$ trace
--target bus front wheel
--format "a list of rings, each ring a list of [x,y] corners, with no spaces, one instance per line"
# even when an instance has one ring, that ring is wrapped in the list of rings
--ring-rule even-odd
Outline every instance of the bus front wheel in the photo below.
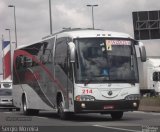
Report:
[[[112,112],[111,115],[112,119],[115,120],[120,120],[123,116],[123,112],[121,111],[117,111],[119,112]]]
[[[61,119],[65,120],[68,119],[68,113],[64,111],[64,102],[61,100],[63,99],[59,100],[58,105],[58,114],[60,118]]]
[[[39,110],[33,109],[28,109],[27,104],[26,97],[24,95],[22,100],[23,110],[23,114],[26,115],[37,115],[39,112]]]
[[[30,113],[27,107],[27,103],[26,98],[24,95],[22,99],[23,112],[24,115],[29,115]]]

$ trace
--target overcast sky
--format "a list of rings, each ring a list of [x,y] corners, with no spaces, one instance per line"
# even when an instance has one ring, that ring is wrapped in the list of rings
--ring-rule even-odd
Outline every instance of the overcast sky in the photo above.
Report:
[[[98,7],[94,7],[95,28],[114,31],[123,32],[127,33],[133,36],[133,32],[132,11],[141,11],[160,10],[160,0],[52,0],[52,14],[53,32],[56,32],[68,27],[77,28],[81,27],[82,28],[87,28],[92,27],[91,14],[91,9],[85,5],[89,4],[98,4]],[[34,41],[39,40],[43,37],[48,35],[50,31],[49,28],[49,11],[48,7],[49,3],[48,0],[0,0],[0,35],[4,34],[4,39],[8,41],[8,32],[4,28],[11,28],[11,38],[13,42],[15,42],[14,29],[14,23],[13,8],[9,8],[8,5],[11,4],[15,5],[16,9],[17,31],[18,41],[18,45],[26,44]],[[150,56],[160,56],[160,40],[155,40],[153,41],[143,41],[147,49],[147,54]],[[1,59],[0,61],[0,73],[2,70]],[[1,44],[0,47],[1,50]]]

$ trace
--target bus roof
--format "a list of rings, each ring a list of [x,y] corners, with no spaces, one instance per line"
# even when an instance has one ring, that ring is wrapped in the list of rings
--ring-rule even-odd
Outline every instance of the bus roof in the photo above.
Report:
[[[119,32],[107,31],[96,29],[97,30],[93,29],[81,29],[77,28],[79,29],[71,29],[63,30],[54,34],[47,36],[43,38],[41,38],[43,39],[34,43],[32,43],[25,45],[18,46],[17,50],[18,49],[20,49],[31,45],[36,43],[40,43],[41,42],[52,38],[56,36],[58,37],[56,38],[65,37],[70,37],[74,39],[75,38],[84,38],[101,37],[116,38],[114,37],[121,38],[133,38],[129,35],[124,33]]]
[[[58,37],[68,37],[66,36],[73,38],[81,38],[96,37],[107,37],[111,38],[115,37],[126,38],[131,38],[131,36],[127,34],[118,32],[107,31],[99,30],[95,30],[91,29],[93,30],[89,30],[85,29],[87,30],[67,30],[63,32],[57,34]]]

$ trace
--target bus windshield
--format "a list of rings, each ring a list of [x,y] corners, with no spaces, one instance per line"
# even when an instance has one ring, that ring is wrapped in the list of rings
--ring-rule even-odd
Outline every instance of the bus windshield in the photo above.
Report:
[[[117,39],[97,38],[80,38],[75,40],[76,45],[77,49],[77,57],[76,70],[75,75],[77,84],[78,83],[85,83],[85,81],[96,83],[100,82],[130,82],[134,83],[138,82],[138,75],[137,62],[135,49],[133,45],[134,41],[126,39]]]

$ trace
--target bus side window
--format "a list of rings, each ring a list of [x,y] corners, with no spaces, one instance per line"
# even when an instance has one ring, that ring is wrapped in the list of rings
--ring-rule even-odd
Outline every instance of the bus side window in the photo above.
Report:
[[[47,57],[46,53],[46,49],[48,45],[48,42],[43,42],[43,44],[40,58],[42,64],[46,64],[47,62],[47,58],[46,55]]]
[[[37,66],[39,64],[37,63],[32,59],[30,60],[32,60],[31,63],[31,67]],[[36,58],[35,54],[34,57]]]
[[[26,67],[31,67],[32,65],[32,59],[27,57],[26,58]]]
[[[33,66],[32,65],[32,59],[29,58],[25,56],[21,56],[20,59],[21,57],[20,61],[21,59],[21,66],[19,67],[26,68]]]
[[[50,41],[45,42],[47,41],[43,42],[43,46],[41,47],[40,56],[40,60],[42,64],[46,64],[51,63],[53,59],[52,58],[52,57],[53,43],[51,43],[55,41],[53,40],[54,41],[48,40]]]
[[[61,38],[57,40],[55,52],[55,64],[60,66],[66,74],[67,76],[68,72],[68,64],[67,60],[68,62],[67,53],[67,38]]]
[[[52,53],[54,45],[55,39],[56,38],[53,38],[49,40],[48,43],[47,47],[45,53],[46,51],[47,63],[52,63],[53,61],[53,54]]]
[[[52,52],[51,51],[53,50],[49,49],[45,49],[45,53],[42,55],[41,55],[40,59],[41,57],[41,62],[44,64],[51,63],[52,61]]]
[[[24,64],[24,58],[21,54],[21,56],[18,56],[16,59],[16,68],[18,69],[23,68]]]
[[[19,55],[16,59],[16,69],[19,69],[21,66],[21,59]]]
[[[26,57],[24,55],[23,60],[23,68],[26,68]]]
[[[68,72],[68,76],[72,82],[73,80],[73,75],[72,70],[73,72],[72,68],[73,68],[70,61],[70,54],[69,47],[67,47],[67,62]]]
[[[69,53],[70,55],[68,44],[67,42],[70,40],[67,38],[61,38],[59,39],[58,39],[56,43],[55,54],[55,65],[59,65],[68,78],[72,81],[73,79],[72,68],[69,57],[70,57]]]

